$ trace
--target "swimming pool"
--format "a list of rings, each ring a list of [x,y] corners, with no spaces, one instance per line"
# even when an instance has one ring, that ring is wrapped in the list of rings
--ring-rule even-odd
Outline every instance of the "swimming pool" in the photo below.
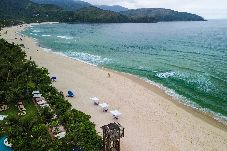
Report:
[[[0,136],[0,151],[13,151],[11,148],[4,145],[4,141],[6,138],[6,136]]]

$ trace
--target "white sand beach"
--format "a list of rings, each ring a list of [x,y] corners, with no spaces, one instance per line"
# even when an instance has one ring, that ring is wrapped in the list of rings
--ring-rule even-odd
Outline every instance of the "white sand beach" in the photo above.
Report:
[[[227,128],[221,125],[204,115],[175,102],[159,88],[151,85],[133,76],[104,69],[90,65],[50,52],[43,51],[34,40],[28,37],[23,37],[17,34],[19,32],[29,25],[23,25],[22,27],[18,26],[8,28],[4,28],[1,32],[1,37],[12,43],[25,45],[24,49],[28,58],[31,57],[40,67],[44,67],[48,69],[50,74],[57,77],[57,82],[52,83],[57,89],[66,93],[68,89],[74,91],[76,96],[73,98],[67,98],[73,107],[87,114],[91,115],[91,119],[96,125],[97,131],[102,135],[100,127],[111,122],[119,122],[125,129],[125,137],[121,139],[121,151],[147,151],[158,150],[163,151],[168,150],[175,151],[179,150],[184,151],[189,151],[193,150],[200,151],[212,151],[216,150],[221,151],[227,151]],[[97,96],[101,101],[109,104],[111,110],[119,110],[122,114],[118,120],[114,119],[110,113],[111,112],[104,113],[100,107],[94,105],[92,101],[88,98]],[[3,34],[7,30],[7,34]],[[19,41],[21,37],[23,41]],[[110,77],[108,77],[108,73],[110,73]]]

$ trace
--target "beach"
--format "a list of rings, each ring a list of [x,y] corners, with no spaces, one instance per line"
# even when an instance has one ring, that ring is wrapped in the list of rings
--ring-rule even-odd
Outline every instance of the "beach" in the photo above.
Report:
[[[121,149],[124,151],[130,151],[171,150],[223,150],[227,150],[227,134],[226,127],[219,124],[210,118],[180,104],[173,100],[159,88],[151,85],[140,79],[134,76],[105,69],[74,60],[68,57],[49,52],[43,50],[34,39],[27,37],[23,37],[17,34],[30,25],[24,25],[22,26],[16,26],[8,28],[4,28],[1,32],[1,37],[11,43],[20,44],[24,44],[27,57],[35,61],[39,67],[44,67],[48,69],[51,76],[57,76],[57,82],[52,83],[59,91],[63,91],[66,95],[67,90],[72,90],[77,95],[73,98],[67,98],[73,107],[91,116],[91,120],[96,124],[97,131],[102,135],[101,126],[114,122],[119,122],[125,129],[125,136],[121,140]],[[109,112],[107,113],[102,112],[101,108],[94,105],[90,98],[97,97],[103,102],[110,104],[110,110],[119,110],[122,114],[118,120],[114,119]],[[3,33],[7,30],[7,34]],[[107,76],[110,72],[110,77]]]

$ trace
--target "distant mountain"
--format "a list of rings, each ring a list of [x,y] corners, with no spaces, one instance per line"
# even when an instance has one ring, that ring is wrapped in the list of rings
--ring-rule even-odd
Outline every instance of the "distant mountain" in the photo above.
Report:
[[[66,10],[73,11],[74,11],[84,8],[92,6],[91,4],[83,1],[77,0],[31,0],[34,2],[40,4],[51,4],[56,5]]]
[[[57,6],[48,4],[38,4],[33,2],[29,0],[0,0],[0,25],[2,24],[9,25],[13,25],[19,22],[24,22],[28,23],[35,22],[44,22],[49,21],[56,22],[79,23],[83,22],[92,23],[110,23],[129,22],[129,18],[125,16],[118,13],[104,10],[94,7],[89,7],[83,8],[77,11],[68,11]]]
[[[99,6],[95,6],[97,7],[104,10],[110,10],[108,11],[118,12],[130,10],[127,8],[123,7],[119,5],[107,6],[109,5],[97,5]]]
[[[185,12],[180,12],[169,9],[159,8],[143,8],[141,9],[136,9],[125,11],[119,12],[123,15],[125,15],[135,20],[142,19],[142,18],[145,20],[154,20],[158,22],[161,21],[204,21],[204,18],[195,14],[193,14]]]
[[[62,9],[56,6],[52,5],[41,5],[34,3],[29,0],[0,0],[0,20],[12,20],[15,22],[19,21],[23,22],[27,22],[46,21],[57,21],[59,16],[58,15],[57,16],[58,12],[64,11]]]
[[[50,21],[54,22],[81,23],[126,23],[130,22],[137,23],[152,23],[162,21],[197,21],[204,20],[203,18],[197,15],[192,14],[184,12],[179,12],[168,9],[160,9],[156,8],[150,9],[142,9],[123,11],[119,13],[107,10],[100,9],[96,7],[92,6],[85,7],[75,11],[71,11],[67,8],[63,8],[59,6],[50,4],[38,4],[33,2],[29,0],[0,0],[0,26],[5,25],[13,25],[22,22],[30,23],[33,22],[45,22]],[[64,2],[69,1],[67,0],[63,0]],[[57,0],[55,1],[61,1]]]
[[[82,22],[99,23],[121,23],[130,22],[130,19],[126,16],[122,15],[119,13],[114,12],[100,9],[96,7],[91,6],[91,7],[84,8],[77,11],[75,13],[74,17],[69,21],[74,22]]]

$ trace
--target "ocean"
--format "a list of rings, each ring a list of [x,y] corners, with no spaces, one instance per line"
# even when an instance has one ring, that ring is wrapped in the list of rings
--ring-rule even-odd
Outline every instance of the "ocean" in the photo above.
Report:
[[[46,24],[34,25],[21,33],[37,40],[40,45],[45,50],[54,52],[78,60],[91,64],[135,75],[146,81],[159,87],[165,90],[165,92],[176,100],[186,105],[204,112],[211,114],[215,119],[226,122],[227,120],[227,20],[212,20],[204,22],[168,22],[136,24],[131,23],[113,24],[67,24],[63,23],[53,24]]]

